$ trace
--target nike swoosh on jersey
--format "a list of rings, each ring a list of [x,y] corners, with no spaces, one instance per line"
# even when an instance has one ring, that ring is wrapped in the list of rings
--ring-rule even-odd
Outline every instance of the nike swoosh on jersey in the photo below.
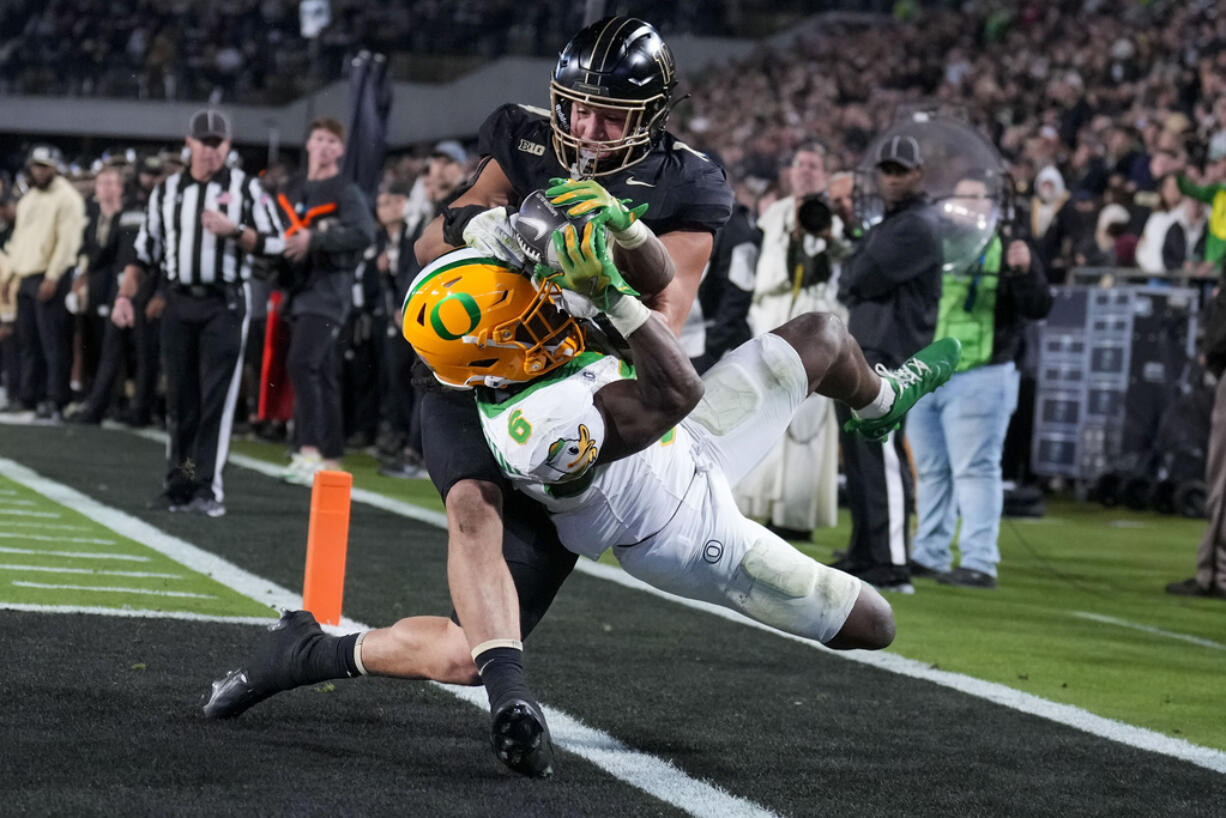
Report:
[[[625,181],[625,184],[635,186],[639,186],[654,187],[654,184],[641,181],[637,180],[632,177],[628,177]]]

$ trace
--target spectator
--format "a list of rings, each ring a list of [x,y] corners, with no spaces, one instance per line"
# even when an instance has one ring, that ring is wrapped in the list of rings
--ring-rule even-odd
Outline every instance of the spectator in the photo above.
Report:
[[[844,267],[840,285],[840,300],[849,310],[849,327],[870,364],[888,369],[900,367],[909,355],[932,341],[938,314],[943,254],[938,237],[935,214],[922,192],[923,162],[917,142],[911,137],[896,137],[882,142],[876,156],[876,171],[885,206],[884,218],[865,234]],[[845,557],[838,561],[837,566],[884,590],[913,593],[908,562],[913,487],[902,425],[879,442],[864,441],[842,428],[840,434],[852,521],[851,541]],[[841,427],[852,419],[849,411],[836,407]]]
[[[845,316],[846,312],[837,300],[836,231],[841,233],[841,223],[836,225],[827,209],[823,225],[804,225],[799,217],[802,206],[826,190],[828,179],[826,150],[815,142],[800,145],[787,170],[792,194],[775,202],[759,217],[763,245],[757,266],[749,324],[754,337],[764,334],[802,314],[816,311]],[[835,525],[837,513],[838,436],[833,401],[816,393],[807,397],[790,421],[789,430],[763,461],[736,486],[738,504],[746,514],[767,519],[768,527],[786,539],[810,540],[814,527]]]
[[[1042,238],[1069,197],[1063,178],[1056,167],[1049,165],[1041,170],[1036,178],[1036,192],[1031,201],[1031,233],[1037,240]]]
[[[337,342],[352,303],[353,275],[362,250],[374,240],[374,227],[366,199],[355,184],[341,177],[339,163],[345,148],[343,125],[332,118],[321,118],[312,122],[306,145],[308,167],[305,175],[294,178],[278,198],[290,226],[286,231],[284,256],[292,270],[289,313],[292,325],[288,369],[294,390],[294,435],[296,450],[282,478],[289,482],[310,484],[316,471],[339,469],[344,445],[344,430]]]
[[[954,375],[943,389],[921,399],[908,416],[908,437],[915,460],[918,527],[910,568],[913,576],[932,576],[944,584],[989,589],[997,587],[998,537],[1003,505],[1002,452],[1009,421],[1017,405],[1019,379],[1016,361],[1026,321],[1044,318],[1054,302],[1046,281],[1026,242],[1014,239],[1006,245],[999,235],[992,237],[973,269],[944,274],[935,338],[956,337],[962,344],[962,353]],[[953,192],[965,202],[972,218],[990,206],[986,184],[974,178],[959,181]],[[951,570],[951,546],[959,516],[958,542],[961,559],[958,567]]]
[[[1187,222],[1188,212],[1183,203],[1183,195],[1179,189],[1177,178],[1173,175],[1166,175],[1159,185],[1160,199],[1158,205],[1148,218],[1137,246],[1136,257],[1137,265],[1146,272],[1157,274],[1179,269],[1186,251],[1187,232],[1192,226]],[[1182,228],[1182,235],[1168,247],[1167,236],[1177,224]]]
[[[383,371],[379,387],[382,427],[379,444],[380,474],[396,477],[413,477],[422,475],[422,449],[420,416],[421,390],[414,385],[414,364],[417,356],[402,335],[402,306],[410,285],[420,268],[413,250],[413,244],[429,222],[451,197],[456,185],[447,184],[447,176],[440,168],[459,167],[453,158],[431,158],[426,175],[435,177],[426,190],[431,196],[432,211],[426,214],[407,208],[412,187],[403,183],[392,184],[381,196],[378,214],[381,228],[374,244],[377,290],[383,309],[385,330],[382,337]]]
[[[143,219],[144,206],[148,200],[139,186],[123,197],[116,168],[104,168],[95,179],[97,203],[92,209],[84,240],[82,269],[87,272],[86,318],[84,322],[98,347],[96,368],[85,399],[66,419],[74,423],[96,424],[101,422],[114,400],[122,374],[132,360],[136,361],[132,404],[120,417],[132,425],[148,425],[150,403],[159,367],[157,363],[156,322],[143,315],[156,285],[156,280],[145,283],[133,302],[136,314],[134,328],[121,328],[109,319],[125,262],[130,256]],[[142,171],[142,180],[148,175]]]
[[[16,333],[20,365],[20,399],[26,409],[34,409],[36,418],[58,422],[70,398],[69,381],[71,362],[69,315],[64,300],[74,278],[70,271],[75,264],[85,224],[84,201],[58,170],[63,161],[58,149],[43,144],[31,150],[27,164],[32,186],[17,204],[14,229],[5,248],[7,277],[18,280],[17,287],[0,285],[0,292],[16,293]]]

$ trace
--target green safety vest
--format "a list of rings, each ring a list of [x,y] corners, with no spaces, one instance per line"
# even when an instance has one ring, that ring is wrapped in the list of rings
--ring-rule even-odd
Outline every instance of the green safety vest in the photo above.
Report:
[[[993,354],[996,302],[1002,258],[1002,242],[998,236],[994,236],[972,270],[967,273],[944,275],[935,338],[954,337],[962,343],[962,352],[955,372],[965,371],[989,363]]]

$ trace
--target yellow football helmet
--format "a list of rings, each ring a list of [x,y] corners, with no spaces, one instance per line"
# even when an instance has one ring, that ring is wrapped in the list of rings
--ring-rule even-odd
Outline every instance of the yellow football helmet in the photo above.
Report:
[[[576,321],[562,309],[561,289],[548,278],[537,284],[526,274],[502,262],[466,248],[441,256],[421,271],[408,293],[403,310],[402,333],[441,383],[461,388],[483,385],[495,388],[530,381],[570,361],[584,350],[583,333]]]

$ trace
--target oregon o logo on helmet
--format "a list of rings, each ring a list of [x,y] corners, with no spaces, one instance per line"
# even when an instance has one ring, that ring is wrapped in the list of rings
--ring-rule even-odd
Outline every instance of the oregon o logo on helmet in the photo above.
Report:
[[[481,319],[481,310],[473,297],[469,293],[460,292],[450,294],[439,301],[430,313],[430,323],[436,334],[445,340],[450,341],[458,340],[477,327]],[[450,331],[444,323],[440,313],[443,306],[451,301],[457,302],[465,309],[470,321],[469,326],[457,334]]]
[[[710,564],[715,564],[721,559],[724,548],[723,544],[717,540],[710,540],[704,545],[703,554],[704,561]]]

